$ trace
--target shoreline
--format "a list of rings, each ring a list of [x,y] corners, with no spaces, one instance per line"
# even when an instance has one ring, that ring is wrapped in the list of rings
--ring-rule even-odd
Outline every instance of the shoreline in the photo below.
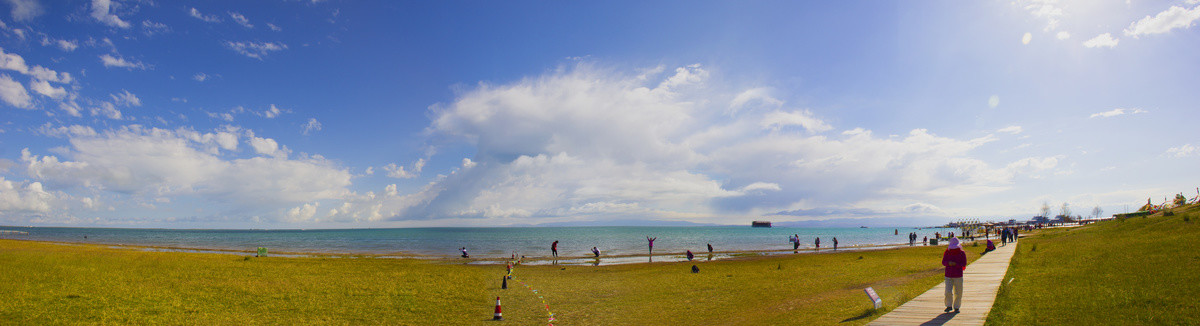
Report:
[[[546,265],[587,266],[666,263],[687,261],[685,252],[670,252],[650,255],[644,254],[627,254],[592,256],[561,256],[557,258],[549,256],[521,256],[516,265]],[[407,259],[433,261],[452,264],[475,265],[503,265],[511,261],[511,257],[482,257],[464,258],[452,256],[424,255],[399,251],[387,253],[364,254],[296,251],[268,252],[267,257],[300,258],[369,259]],[[694,262],[747,259],[788,255],[813,254],[823,254],[843,252],[859,252],[930,246],[926,244],[909,245],[905,243],[892,244],[843,246],[837,249],[829,248],[776,249],[694,252]],[[0,240],[6,240],[32,242],[70,246],[91,246],[136,251],[194,253],[255,256],[257,252],[253,250],[243,250],[212,248],[163,246],[120,244],[23,239],[4,237]],[[964,245],[986,240],[962,240]]]

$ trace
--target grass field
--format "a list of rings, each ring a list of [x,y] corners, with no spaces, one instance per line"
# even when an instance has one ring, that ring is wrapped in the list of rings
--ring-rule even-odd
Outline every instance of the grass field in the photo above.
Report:
[[[995,325],[1142,325],[1149,324],[1200,325],[1200,300],[1196,297],[1200,292],[1200,205],[1175,209],[1173,216],[1155,215],[1103,222],[1074,229],[1047,230],[1021,241],[1006,276],[1013,281],[1001,287],[987,323]]]
[[[496,296],[501,296],[507,325],[546,324],[547,317],[543,298],[562,325],[665,324],[863,324],[882,312],[872,312],[862,289],[872,285],[884,299],[885,311],[941,282],[940,247],[920,247],[889,250],[772,256],[697,263],[702,272],[690,274],[691,263],[664,263],[599,266],[519,266],[514,278],[539,291],[535,293],[512,280],[507,291],[499,289],[504,266],[478,266],[442,261],[360,258],[252,258],[235,255],[144,251],[101,246],[0,240],[0,323],[28,325],[55,324],[469,324],[490,323]]]

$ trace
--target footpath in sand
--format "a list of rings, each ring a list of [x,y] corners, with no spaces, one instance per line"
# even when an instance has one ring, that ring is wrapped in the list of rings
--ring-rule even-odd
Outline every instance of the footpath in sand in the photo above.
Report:
[[[995,250],[984,255],[969,265],[964,272],[963,298],[960,313],[944,313],[945,306],[945,283],[941,282],[936,286],[872,322],[867,325],[983,325],[994,302],[998,288],[1003,279],[1016,248],[1016,243],[1010,243],[1005,246],[1000,246]]]

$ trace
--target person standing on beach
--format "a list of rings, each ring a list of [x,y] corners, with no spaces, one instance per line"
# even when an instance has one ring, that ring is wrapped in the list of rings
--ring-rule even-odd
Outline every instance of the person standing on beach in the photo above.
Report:
[[[820,239],[818,236],[815,240],[815,244],[816,250],[819,250],[820,248]]]
[[[793,244],[793,249],[794,251],[798,250],[799,243],[799,239],[798,234],[790,238],[790,239]]]
[[[648,236],[646,238],[648,241],[648,246],[650,255],[652,255],[654,241],[658,238],[652,238]]]
[[[967,261],[965,253],[961,248],[959,239],[952,237],[949,240],[948,248],[943,254],[942,264],[945,268],[945,300],[946,308],[944,312],[951,312],[958,313],[961,305],[963,292],[963,272],[966,267]]]
[[[711,254],[713,252],[713,248],[710,242],[708,245],[707,243],[707,248],[709,253]]]
[[[688,261],[692,261],[694,257],[694,254],[689,250],[686,251],[686,254]]]
[[[836,237],[833,237],[832,242],[833,240],[833,249],[835,249],[836,250],[838,246],[838,241]]]
[[[469,258],[469,256],[465,247],[461,247],[463,248],[460,248],[461,253],[461,257],[464,258]]]
[[[553,257],[558,257],[557,248],[557,244],[560,242],[557,240],[555,240],[552,244],[551,248]]]
[[[597,248],[598,247],[593,247],[592,249],[592,253],[593,251],[595,257],[598,258],[600,254],[600,253]]]

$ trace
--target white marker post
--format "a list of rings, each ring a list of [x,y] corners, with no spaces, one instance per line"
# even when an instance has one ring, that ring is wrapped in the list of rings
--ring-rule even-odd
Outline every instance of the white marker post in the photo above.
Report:
[[[874,309],[879,310],[882,306],[882,300],[873,289],[873,288],[869,287],[864,290],[868,297],[874,305]]]

